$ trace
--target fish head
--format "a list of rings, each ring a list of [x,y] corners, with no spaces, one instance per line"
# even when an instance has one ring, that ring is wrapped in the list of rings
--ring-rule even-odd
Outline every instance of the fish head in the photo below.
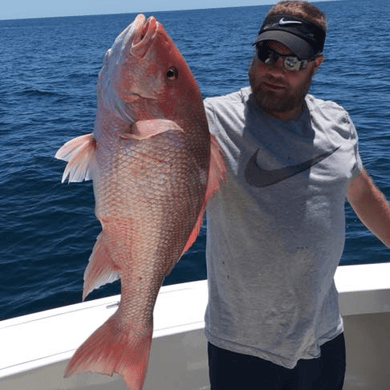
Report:
[[[133,122],[140,120],[164,118],[178,122],[187,115],[187,110],[193,110],[195,101],[200,102],[203,108],[200,92],[192,72],[178,49],[161,24],[152,16],[146,19],[144,15],[138,15],[135,19],[117,38],[105,56],[104,64],[99,76],[98,87],[98,99],[112,110],[116,110],[125,120]]]

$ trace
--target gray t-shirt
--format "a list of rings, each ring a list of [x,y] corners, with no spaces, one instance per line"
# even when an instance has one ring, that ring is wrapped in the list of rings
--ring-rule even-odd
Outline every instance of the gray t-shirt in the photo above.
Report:
[[[249,87],[225,96],[205,99],[205,104],[210,130],[217,138],[223,150],[228,167],[227,181],[209,203],[207,209],[207,257],[209,292],[209,302],[206,314],[206,337],[214,345],[236,352],[257,356],[288,368],[293,368],[299,359],[319,358],[321,345],[339,335],[344,329],[338,306],[338,296],[334,281],[334,274],[343,251],[345,236],[345,224],[344,207],[348,183],[361,172],[362,166],[358,151],[356,130],[346,111],[337,104],[307,96],[305,110],[298,121],[283,122],[263,112],[254,102]]]

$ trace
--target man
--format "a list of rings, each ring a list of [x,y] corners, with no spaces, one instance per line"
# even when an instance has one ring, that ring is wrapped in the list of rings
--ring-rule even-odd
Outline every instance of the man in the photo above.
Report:
[[[209,289],[209,302],[206,314],[206,335],[209,341],[209,357],[211,390],[287,390],[334,390],[342,389],[345,371],[345,349],[342,320],[338,309],[338,297],[333,278],[343,250],[345,235],[344,205],[346,197],[359,217],[386,245],[390,245],[390,208],[382,193],[376,188],[364,169],[358,152],[356,131],[345,109],[332,102],[325,102],[307,94],[313,76],[323,61],[323,50],[327,25],[325,15],[310,3],[301,1],[282,1],[270,8],[255,43],[255,53],[249,69],[250,86],[232,94],[204,100],[211,132],[215,134],[224,152],[228,168],[227,181],[208,206],[207,258]]]

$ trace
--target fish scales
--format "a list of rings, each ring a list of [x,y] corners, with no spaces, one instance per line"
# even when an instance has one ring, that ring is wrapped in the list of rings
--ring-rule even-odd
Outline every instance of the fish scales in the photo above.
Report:
[[[70,140],[57,152],[56,157],[68,162],[63,175],[63,181],[75,182],[92,179],[95,199],[95,213],[103,228],[97,239],[84,274],[83,300],[94,289],[120,278],[121,282],[121,300],[117,311],[78,348],[66,368],[65,375],[93,371],[110,375],[119,373],[130,390],[141,390],[146,374],[153,330],[153,312],[157,295],[164,278],[197,237],[207,202],[225,179],[225,165],[217,142],[209,133],[201,95],[189,67],[161,25],[151,16],[147,21],[143,15],[138,15],[132,24],[121,33],[107,52],[99,75],[97,89],[97,111],[93,133]]]

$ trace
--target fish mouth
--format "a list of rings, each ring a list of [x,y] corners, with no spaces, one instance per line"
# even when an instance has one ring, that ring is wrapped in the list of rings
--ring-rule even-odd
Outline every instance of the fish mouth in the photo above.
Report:
[[[151,45],[159,27],[158,21],[151,15],[147,20],[143,14],[137,16],[134,22],[133,38],[132,42],[132,46],[130,50],[130,54],[138,58],[143,58]]]

